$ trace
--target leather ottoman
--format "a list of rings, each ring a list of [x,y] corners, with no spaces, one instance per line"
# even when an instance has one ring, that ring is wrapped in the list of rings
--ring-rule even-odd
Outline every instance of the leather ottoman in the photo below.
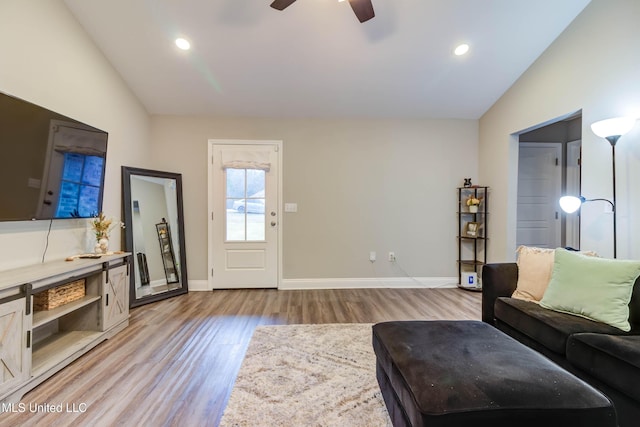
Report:
[[[616,427],[615,410],[606,396],[541,355],[486,323],[474,321],[396,321],[373,325],[373,346],[377,361],[377,376],[381,391],[394,426],[434,426],[551,427],[560,426],[603,427]]]

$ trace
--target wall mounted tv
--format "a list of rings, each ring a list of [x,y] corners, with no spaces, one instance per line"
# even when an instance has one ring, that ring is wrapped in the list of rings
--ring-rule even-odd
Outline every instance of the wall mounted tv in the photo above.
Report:
[[[102,206],[108,133],[44,108],[0,92],[0,221],[11,221],[74,218],[91,218],[102,210]]]

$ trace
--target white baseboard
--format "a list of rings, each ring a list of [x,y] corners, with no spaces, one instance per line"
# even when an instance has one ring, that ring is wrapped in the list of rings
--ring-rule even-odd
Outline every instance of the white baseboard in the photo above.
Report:
[[[356,289],[379,288],[453,288],[457,287],[457,277],[419,277],[415,278],[401,277],[384,277],[382,278],[331,278],[309,279],[283,279],[278,289],[285,290],[328,289]],[[207,280],[189,280],[189,291],[210,291]]]
[[[206,280],[188,280],[188,289],[190,292],[193,291],[210,291],[212,290],[208,288],[208,281]]]
[[[452,288],[457,287],[458,280],[457,277],[419,277],[415,278],[401,277],[385,277],[381,278],[332,278],[310,279],[283,279],[279,289],[284,290],[326,289],[344,289],[367,288]]]

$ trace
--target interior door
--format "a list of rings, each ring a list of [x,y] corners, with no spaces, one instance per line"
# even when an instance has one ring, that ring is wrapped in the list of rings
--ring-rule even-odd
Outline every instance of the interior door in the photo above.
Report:
[[[558,201],[561,195],[562,175],[562,145],[558,143],[520,143],[519,148],[518,179],[517,226],[516,244],[548,248],[555,248],[561,246],[561,238],[560,215]]]
[[[275,141],[260,142],[256,141],[210,141],[210,150],[212,157],[210,168],[210,192],[209,197],[211,213],[210,240],[210,273],[209,288],[214,289],[243,288],[277,288],[279,283],[280,221],[280,179],[281,142]]]

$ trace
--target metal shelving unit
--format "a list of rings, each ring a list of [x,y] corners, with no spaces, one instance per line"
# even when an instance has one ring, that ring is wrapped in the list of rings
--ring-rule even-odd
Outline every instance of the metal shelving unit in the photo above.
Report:
[[[483,186],[474,186],[470,187],[458,187],[458,208],[457,212],[458,220],[458,286],[464,290],[478,291],[482,290],[480,279],[482,268],[487,262],[488,230],[488,220],[489,187]],[[463,282],[463,273],[477,273],[476,286],[469,286]],[[470,196],[482,200],[476,212],[472,212],[466,201]]]

